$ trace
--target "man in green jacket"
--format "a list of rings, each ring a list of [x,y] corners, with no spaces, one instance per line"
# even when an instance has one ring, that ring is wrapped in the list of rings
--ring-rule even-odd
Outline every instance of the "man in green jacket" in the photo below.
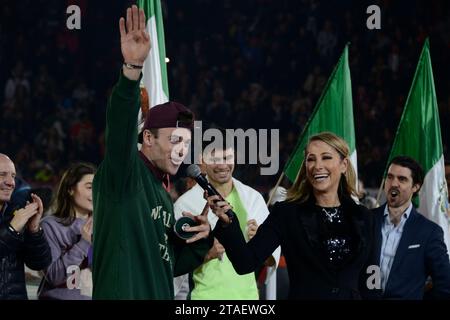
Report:
[[[174,223],[173,205],[169,193],[169,175],[175,175],[186,155],[191,138],[191,130],[193,126],[193,114],[181,104],[170,102],[153,107],[148,111],[142,134],[143,139],[141,150],[137,151],[137,120],[140,103],[140,93],[139,84],[142,66],[150,50],[150,39],[145,30],[145,16],[143,11],[134,6],[127,9],[126,28],[124,17],[119,20],[121,47],[124,63],[119,80],[112,92],[107,111],[106,136],[106,155],[94,179],[93,192],[94,210],[93,299],[174,299],[173,276],[191,271],[202,263],[205,255],[212,245],[212,237],[209,237],[210,227],[206,218],[207,206],[201,216],[192,216],[199,224],[190,229],[198,234],[185,242],[174,235],[173,227]]]

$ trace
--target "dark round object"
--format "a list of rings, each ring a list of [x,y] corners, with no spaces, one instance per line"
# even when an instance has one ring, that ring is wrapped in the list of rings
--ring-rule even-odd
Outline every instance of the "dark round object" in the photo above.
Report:
[[[188,232],[184,230],[185,227],[190,226],[196,226],[197,224],[192,218],[188,217],[182,217],[176,221],[174,225],[174,231],[176,235],[182,239],[186,240],[192,237],[196,234],[199,232]]]

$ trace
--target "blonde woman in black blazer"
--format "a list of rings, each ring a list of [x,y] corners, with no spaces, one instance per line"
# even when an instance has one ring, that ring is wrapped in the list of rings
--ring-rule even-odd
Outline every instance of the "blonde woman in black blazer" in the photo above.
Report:
[[[357,198],[355,173],[349,159],[349,147],[343,139],[330,132],[324,132],[311,137],[305,149],[303,162],[298,177],[289,191],[287,200],[276,204],[267,219],[259,228],[254,238],[246,244],[239,227],[238,218],[229,219],[225,212],[231,208],[216,196],[207,197],[211,208],[219,216],[220,220],[213,233],[223,245],[237,272],[241,274],[252,272],[280,245],[285,256],[290,280],[289,299],[360,299],[359,285],[367,280],[366,270],[373,244],[373,216],[368,209],[355,203],[351,196]]]

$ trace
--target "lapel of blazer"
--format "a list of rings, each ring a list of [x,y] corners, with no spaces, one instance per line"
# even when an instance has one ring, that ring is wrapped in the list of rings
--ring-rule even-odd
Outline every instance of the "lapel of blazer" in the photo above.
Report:
[[[357,204],[349,197],[343,196],[345,197],[341,197],[341,202],[343,209],[348,215],[354,231],[357,237],[358,238],[353,241],[357,241],[356,254],[360,253],[363,247],[366,247],[369,239],[368,238],[367,230],[365,228],[366,223],[364,217],[361,207]]]
[[[305,232],[306,237],[306,241],[310,248],[312,262],[318,270],[322,270],[324,276],[328,277],[331,282],[333,279],[328,264],[322,258],[321,249],[321,245],[319,237],[319,227],[317,214],[318,214],[317,208],[315,206],[313,201],[309,200],[310,201],[300,204],[300,208],[298,216],[300,223],[303,228]]]
[[[387,286],[389,285],[389,281],[392,279],[391,276],[396,274],[401,262],[406,254],[408,250],[408,245],[410,245],[413,240],[416,233],[417,226],[418,227],[416,223],[417,219],[416,215],[418,214],[413,206],[409,217],[403,226],[403,230],[401,238],[398,246],[396,252],[392,266],[389,275],[390,275],[388,279]]]
[[[365,221],[360,207],[350,198],[344,197],[342,199],[343,209],[348,212],[356,233],[360,240],[360,245],[366,245],[367,241],[367,235],[365,231]]]

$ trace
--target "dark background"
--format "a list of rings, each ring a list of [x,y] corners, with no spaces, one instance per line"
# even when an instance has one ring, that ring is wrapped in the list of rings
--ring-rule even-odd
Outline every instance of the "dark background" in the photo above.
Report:
[[[280,128],[280,174],[345,44],[350,41],[350,58],[359,173],[368,187],[378,187],[411,83],[424,40],[429,36],[445,153],[449,158],[450,76],[448,61],[450,54],[450,1],[354,1],[270,0],[220,1],[191,0],[187,1],[163,1],[167,57],[171,58],[168,67],[170,99],[184,103],[194,109],[197,118],[204,121],[203,126],[217,125],[229,128]],[[33,185],[55,185],[64,169],[72,162],[81,160],[100,164],[104,150],[103,140],[107,97],[118,76],[122,60],[120,50],[118,20],[133,1],[7,0],[0,7],[0,152],[8,154],[15,163],[19,174]],[[258,165],[237,166],[236,176],[265,194],[274,185],[279,176],[260,176]],[[381,6],[382,30],[367,30],[366,25],[366,8],[373,3]],[[66,25],[66,9],[71,3],[81,6],[81,30],[67,30]]]

